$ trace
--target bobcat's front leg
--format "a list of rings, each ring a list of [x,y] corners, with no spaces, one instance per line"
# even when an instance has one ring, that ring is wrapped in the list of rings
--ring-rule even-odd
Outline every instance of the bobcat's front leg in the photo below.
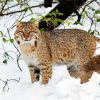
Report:
[[[39,80],[40,69],[39,71],[39,69],[34,67],[35,66],[28,66],[31,78],[31,82],[34,83],[34,82]]]
[[[47,64],[42,63],[40,66],[41,73],[42,79],[42,84],[47,84],[52,75],[52,66]]]

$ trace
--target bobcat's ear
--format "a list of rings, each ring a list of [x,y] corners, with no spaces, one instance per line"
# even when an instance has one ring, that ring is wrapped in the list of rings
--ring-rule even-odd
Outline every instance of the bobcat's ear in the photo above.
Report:
[[[21,21],[17,20],[16,21],[16,25],[17,27],[21,25]]]
[[[34,23],[36,26],[37,27],[39,27],[39,20],[35,20]]]

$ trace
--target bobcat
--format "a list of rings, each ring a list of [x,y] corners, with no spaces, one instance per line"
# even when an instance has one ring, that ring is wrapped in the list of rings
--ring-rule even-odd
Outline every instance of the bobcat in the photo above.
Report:
[[[87,32],[79,29],[58,29],[50,31],[45,31],[41,32],[38,27],[38,21],[32,22],[22,22],[17,20],[16,23],[16,30],[14,34],[15,39],[17,42],[19,46],[23,57],[25,61],[28,66],[30,72],[31,78],[32,83],[38,80],[39,80],[40,73],[42,77],[42,83],[44,84],[48,83],[48,82],[52,75],[52,66],[57,63],[60,64],[66,64],[70,70],[70,75],[71,73],[72,72],[78,71],[82,72],[79,76],[81,80],[81,83],[83,83],[85,78],[86,71],[86,67],[84,67],[90,60],[93,56],[94,53],[96,49],[96,42],[100,40]]]

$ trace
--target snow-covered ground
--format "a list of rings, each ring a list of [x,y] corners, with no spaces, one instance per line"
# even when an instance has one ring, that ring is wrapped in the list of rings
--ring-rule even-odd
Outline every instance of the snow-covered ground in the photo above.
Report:
[[[4,80],[11,79],[9,78],[15,79],[19,79],[20,76],[20,82],[18,83],[15,81],[9,81],[8,83],[9,87],[9,91],[7,92],[8,87],[5,88],[5,92],[3,92],[3,89],[4,83],[0,82],[0,100],[100,100],[100,75],[96,73],[94,73],[91,79],[88,83],[82,84],[80,84],[80,80],[79,79],[75,79],[69,76],[69,75],[66,69],[66,66],[62,65],[63,66],[55,66],[53,69],[53,74],[52,78],[47,85],[40,84],[42,83],[40,82],[36,82],[33,84],[31,84],[30,78],[27,66],[26,65],[23,60],[22,62],[21,60],[21,66],[23,71],[21,73],[18,68],[17,70],[17,66],[15,62],[15,61],[12,62],[5,66],[3,65],[0,66],[0,78],[2,78]]]
[[[66,65],[65,67],[64,65],[58,66],[54,66],[53,68],[53,72],[52,79],[50,79],[49,83],[46,85],[41,84],[41,82],[36,82],[33,84],[31,84],[30,75],[27,66],[23,60],[22,57],[19,63],[22,69],[22,72],[19,70],[16,62],[16,55],[14,52],[10,52],[10,53],[14,59],[15,60],[10,60],[7,65],[3,64],[2,61],[3,59],[1,55],[0,57],[0,79],[3,79],[1,80],[5,81],[8,79],[16,79],[18,80],[20,76],[20,80],[19,82],[13,81],[14,80],[8,82],[8,87],[7,85],[4,89],[5,92],[3,92],[3,88],[5,84],[1,81],[0,82],[0,100],[100,100],[100,75],[96,73],[93,74],[92,77],[89,82],[82,84],[80,84],[80,79],[75,79],[69,76],[69,74],[67,71]],[[9,26],[18,18],[14,16],[13,16],[7,18],[7,17],[2,20],[0,20],[0,31],[6,32],[6,27],[10,27]],[[6,51],[11,51],[11,50],[16,52],[16,49],[11,44],[7,43],[7,45],[5,42],[4,46]],[[88,21],[86,25],[87,26],[79,26],[81,25],[73,26],[72,26],[68,28],[73,28],[73,27],[87,30],[89,28],[87,27]],[[2,44],[2,41],[0,41],[0,54],[2,54],[4,51]],[[14,29],[9,31],[11,32],[10,33],[13,38]],[[47,8],[44,13],[49,11],[52,8]],[[100,50],[99,48],[96,52],[96,54],[100,54]],[[44,11],[44,8],[41,8],[37,10],[39,11],[40,10]],[[24,20],[28,20],[31,18],[28,18]],[[36,9],[33,11],[37,11]],[[8,88],[9,86],[9,90],[8,92]],[[6,26],[5,25],[4,23],[6,23]],[[100,45],[98,45],[99,46],[100,48]],[[62,26],[61,27],[62,29]]]

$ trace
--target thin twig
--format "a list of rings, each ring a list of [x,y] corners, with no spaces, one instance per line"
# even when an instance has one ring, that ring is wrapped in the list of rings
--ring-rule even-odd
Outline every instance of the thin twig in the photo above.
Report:
[[[19,64],[19,61],[21,54],[19,50],[15,45],[14,43],[13,45],[16,49],[18,51],[17,62],[18,67],[20,70],[21,72],[22,70]]]
[[[0,14],[0,16],[4,16],[11,15],[17,13],[26,12],[26,8],[23,8],[25,9],[13,11],[5,13]],[[43,6],[45,5],[43,3],[35,6],[33,6],[27,7],[30,9]],[[56,3],[58,2],[54,2],[52,3]]]
[[[95,1],[99,6],[100,6],[100,2]]]
[[[19,82],[20,80],[20,76],[18,80],[16,79],[8,79],[5,81],[1,79],[0,80],[1,81],[4,83],[3,90],[4,93],[7,86],[7,93],[9,91],[9,87],[8,82],[13,81]]]
[[[82,11],[83,13],[85,11],[86,7],[95,1],[97,0],[92,0],[87,2],[84,4],[84,7]]]
[[[18,67],[20,70],[21,72],[22,70],[19,64],[19,61],[21,54],[19,50],[15,45],[16,44],[12,43],[15,48],[18,52],[17,59],[17,63]],[[9,38],[11,38],[8,27],[7,30],[7,32],[9,36]]]
[[[8,0],[5,1],[4,5],[2,5],[1,12],[4,10],[5,7],[7,5]],[[2,4],[3,4],[3,3]]]

